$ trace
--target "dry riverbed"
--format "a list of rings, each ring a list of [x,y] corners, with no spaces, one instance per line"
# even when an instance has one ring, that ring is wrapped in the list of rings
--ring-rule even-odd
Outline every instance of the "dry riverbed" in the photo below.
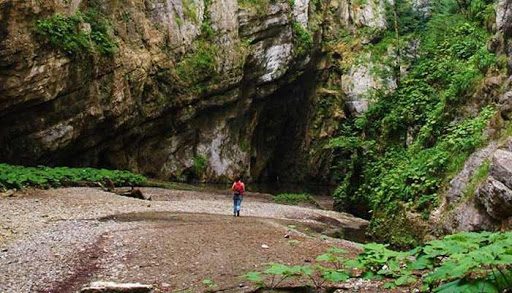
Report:
[[[47,190],[28,190],[16,193],[14,197],[0,199],[0,292],[75,292],[92,281],[138,282],[153,285],[159,292],[174,292],[178,291],[203,292],[208,288],[203,283],[207,278],[215,283],[214,289],[230,292],[248,292],[255,289],[239,276],[247,272],[262,269],[269,261],[300,265],[311,262],[318,255],[333,246],[342,247],[354,254],[358,251],[358,246],[353,242],[322,236],[318,233],[345,230],[346,235],[365,227],[366,221],[345,214],[308,207],[289,206],[272,203],[268,195],[250,194],[244,199],[242,217],[233,217],[231,210],[231,197],[228,192],[184,191],[150,188],[143,188],[143,192],[152,195],[153,201],[147,201],[128,198],[93,188],[67,188]]]

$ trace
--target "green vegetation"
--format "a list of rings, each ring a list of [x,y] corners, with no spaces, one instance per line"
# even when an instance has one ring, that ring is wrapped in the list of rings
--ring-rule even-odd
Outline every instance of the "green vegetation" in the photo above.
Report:
[[[466,187],[464,191],[464,197],[469,198],[470,198],[475,195],[475,193],[479,185],[484,182],[487,178],[489,174],[490,168],[490,162],[491,161],[487,160],[476,170],[475,171],[470,181]]]
[[[126,171],[86,168],[77,168],[59,167],[55,168],[45,167],[29,167],[15,166],[4,164],[0,164],[0,189],[19,189],[27,187],[34,187],[43,188],[80,185],[98,183],[104,184],[110,180],[115,186],[140,186],[146,182],[146,178]]]
[[[218,63],[217,59],[218,47],[210,42],[203,40],[199,40],[195,42],[196,48],[192,53],[188,54],[181,60],[176,69],[176,71],[181,80],[190,85],[196,84],[210,77],[216,72]]]
[[[203,285],[207,288],[207,292],[214,292],[214,288],[218,287],[218,285],[211,279],[204,279],[202,282]]]
[[[301,23],[295,21],[292,23],[292,27],[294,36],[294,54],[297,56],[302,56],[306,55],[311,51],[313,44],[313,39],[310,33]]]
[[[415,249],[404,252],[399,252],[388,249],[385,245],[373,243],[363,245],[364,251],[354,259],[348,259],[344,257],[345,251],[334,247],[316,258],[317,264],[302,266],[289,266],[281,264],[271,264],[262,272],[249,272],[243,277],[259,286],[274,289],[287,280],[298,279],[318,289],[324,289],[338,283],[344,282],[352,278],[361,278],[371,280],[385,280],[385,288],[394,288],[400,286],[405,286],[418,289],[422,292],[484,292],[488,293],[499,292],[512,286],[512,233],[491,233],[487,232],[477,233],[464,232],[448,236],[441,240],[435,240]]]
[[[238,0],[238,2],[239,6],[245,9],[253,9],[259,14],[264,14],[266,11],[270,2],[274,2],[276,0]]]
[[[59,49],[70,55],[82,55],[88,53],[98,53],[104,55],[111,56],[116,52],[117,46],[110,36],[109,32],[111,28],[105,16],[94,9],[90,9],[84,12],[78,12],[74,15],[70,16],[65,16],[57,14],[45,19],[38,20],[36,24],[36,33],[47,40],[52,47]],[[86,24],[90,25],[90,30],[86,29]]]
[[[278,203],[291,205],[306,204],[315,204],[315,202],[312,197],[308,194],[304,194],[304,193],[300,194],[284,193],[283,194],[279,194],[277,195],[273,198],[274,202]]]
[[[207,160],[204,156],[200,155],[198,155],[193,158],[193,169],[196,176],[200,177],[204,172],[207,166]]]
[[[184,16],[191,19],[195,22],[199,22],[199,18],[197,15],[196,10],[197,8],[194,1],[192,0],[183,0],[183,8]]]
[[[487,141],[482,132],[496,112],[491,106],[480,107],[478,113],[465,113],[466,105],[474,104],[473,96],[479,89],[485,76],[499,70],[496,56],[488,51],[486,45],[490,35],[482,25],[482,19],[462,12],[454,0],[441,0],[433,9],[431,19],[404,16],[400,21],[400,45],[403,51],[411,40],[418,40],[420,45],[414,58],[401,61],[410,63],[407,75],[401,77],[394,92],[378,91],[372,93],[375,101],[366,114],[348,119],[341,127],[340,136],[331,140],[327,147],[334,149],[337,157],[337,168],[341,182],[334,195],[340,206],[349,211],[355,207],[364,207],[368,210],[373,210],[370,232],[377,240],[388,241],[395,245],[404,247],[416,245],[422,237],[421,232],[402,228],[409,225],[410,220],[409,212],[421,214],[426,219],[437,204],[439,194],[451,177],[459,171],[467,157]],[[373,56],[383,56],[385,48],[396,45],[393,33],[388,32],[381,41],[384,45],[377,43],[368,47]],[[383,72],[388,78],[390,72]],[[485,100],[485,96],[478,97]]]
[[[201,25],[201,35],[193,43],[192,51],[188,52],[179,62],[176,67],[176,73],[180,80],[190,87],[195,91],[201,90],[201,83],[216,77],[219,63],[219,47],[215,42],[216,32],[211,25],[209,15],[205,15],[204,19]],[[207,13],[209,3],[207,0],[205,3],[205,10]]]

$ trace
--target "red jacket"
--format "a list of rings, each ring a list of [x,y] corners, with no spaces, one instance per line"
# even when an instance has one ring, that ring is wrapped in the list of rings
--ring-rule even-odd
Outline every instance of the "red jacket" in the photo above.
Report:
[[[236,192],[241,193],[239,194],[243,195],[245,191],[245,184],[241,181],[237,181],[233,183],[232,188],[233,191]]]

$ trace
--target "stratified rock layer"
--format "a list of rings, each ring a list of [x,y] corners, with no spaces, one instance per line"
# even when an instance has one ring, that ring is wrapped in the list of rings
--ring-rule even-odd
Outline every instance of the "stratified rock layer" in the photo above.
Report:
[[[16,164],[74,165],[103,166],[130,170],[166,179],[216,181],[224,181],[240,173],[257,180],[300,181],[306,179],[325,182],[330,181],[331,151],[323,149],[323,144],[336,133],[339,121],[345,118],[345,94],[322,86],[326,81],[338,89],[347,82],[348,113],[362,113],[367,107],[369,101],[364,100],[365,86],[370,90],[383,84],[366,71],[364,80],[359,80],[360,70],[356,68],[340,73],[330,71],[331,60],[322,46],[325,40],[335,40],[340,29],[369,27],[377,31],[386,29],[384,1],[373,1],[358,5],[341,0],[313,3],[307,0],[293,1],[282,0],[250,4],[246,1],[226,0],[150,0],[106,1],[84,0],[17,1],[9,0],[0,3],[0,126],[0,161]],[[69,16],[92,9],[106,18],[110,27],[110,35],[119,47],[112,57],[93,52],[72,55],[49,45],[48,40],[36,33],[36,22],[58,14]],[[206,73],[191,67],[192,62],[205,63],[200,50],[206,46],[212,50],[215,63]],[[297,37],[299,27],[310,33],[313,44],[305,46]],[[79,30],[91,31],[91,24],[81,22]]]

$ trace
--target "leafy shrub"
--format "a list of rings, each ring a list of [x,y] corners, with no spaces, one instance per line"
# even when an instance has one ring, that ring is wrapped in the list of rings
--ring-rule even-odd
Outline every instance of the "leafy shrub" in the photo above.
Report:
[[[435,240],[409,251],[400,252],[388,249],[386,245],[373,243],[363,245],[363,251],[354,259],[348,259],[343,256],[344,250],[334,247],[316,258],[318,264],[302,266],[290,266],[279,264],[272,264],[262,272],[250,272],[245,275],[246,279],[262,287],[275,288],[284,281],[293,278],[307,282],[317,288],[327,289],[330,285],[346,281],[351,278],[360,278],[372,280],[387,280],[384,287],[389,289],[399,286],[415,287],[422,292],[499,292],[512,287],[512,233],[491,233],[487,232],[477,233],[464,232],[448,236],[440,240]]]
[[[186,55],[177,65],[176,71],[181,80],[191,85],[204,81],[212,76],[217,71],[218,61],[217,62],[218,47],[213,43],[203,40],[198,40],[196,43],[196,50]]]
[[[300,23],[296,21],[292,22],[292,26],[294,37],[294,54],[297,56],[302,56],[307,55],[312,48],[313,44],[313,40],[311,35],[309,31]]]
[[[260,287],[263,287],[273,289],[277,288],[287,280],[298,279],[303,279],[312,284],[315,288],[319,289],[324,288],[328,284],[343,282],[350,278],[349,274],[343,271],[343,267],[340,263],[341,257],[345,252],[343,249],[335,248],[331,248],[324,254],[317,257],[317,262],[323,262],[323,264],[298,266],[293,266],[276,263],[272,263],[262,272],[249,272],[243,276],[247,280],[254,283]]]
[[[270,2],[275,2],[275,0],[238,0],[238,3],[240,7],[247,9],[251,9],[255,10],[258,14],[264,14],[266,11]]]
[[[207,160],[204,156],[198,155],[193,158],[193,169],[196,176],[200,177],[204,172],[207,166]]]
[[[91,184],[97,182],[104,183],[108,180],[112,181],[116,186],[137,185],[141,185],[147,180],[143,176],[134,174],[130,172],[113,170],[86,168],[77,168],[59,167],[55,168],[43,167],[29,167],[15,166],[4,164],[0,164],[0,189],[10,189],[12,188],[19,189],[31,186],[41,188],[80,185],[87,183]]]
[[[59,49],[70,55],[78,55],[97,52],[101,54],[110,56],[115,53],[117,46],[109,35],[110,26],[105,17],[100,13],[93,9],[89,9],[85,13],[79,12],[71,16],[65,16],[57,14],[45,19],[38,20],[36,24],[36,33],[46,39],[52,47]],[[80,29],[80,24],[84,24],[87,23],[92,27],[90,32]]]
[[[83,31],[79,31],[78,26],[83,20],[80,14],[68,17],[58,14],[46,19],[37,21],[36,30],[38,34],[47,38],[50,44],[54,47],[62,49],[65,53],[74,54],[91,50],[91,44],[89,38],[89,34]]]
[[[309,194],[303,194],[305,193],[300,194],[284,193],[283,194],[279,194],[273,197],[274,202],[284,204],[292,205],[305,204],[309,203],[310,204],[315,204],[315,202]]]

